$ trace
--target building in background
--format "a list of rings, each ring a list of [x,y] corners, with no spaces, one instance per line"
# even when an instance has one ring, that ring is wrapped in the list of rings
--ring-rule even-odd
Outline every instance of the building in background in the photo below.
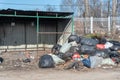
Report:
[[[60,38],[65,30],[65,28],[68,29],[66,28],[70,27],[70,29],[72,29],[71,26],[72,28],[71,22],[73,13],[71,12],[57,12],[33,11],[28,11],[20,10],[9,9],[5,10],[0,10],[0,49],[21,49],[30,49],[42,47],[45,47],[46,44],[48,46],[56,44],[57,42]],[[69,35],[71,32],[72,30],[67,31],[68,32],[70,32]]]

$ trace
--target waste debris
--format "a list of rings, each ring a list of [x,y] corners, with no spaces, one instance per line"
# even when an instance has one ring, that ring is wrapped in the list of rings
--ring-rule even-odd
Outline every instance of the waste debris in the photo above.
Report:
[[[68,66],[64,67],[64,69],[73,69],[80,70],[83,65],[84,67],[91,68],[95,68],[105,65],[115,66],[120,63],[120,42],[118,41],[113,40],[109,40],[105,37],[103,37],[95,35],[89,36],[91,35],[87,36],[83,36],[73,35],[71,34],[68,38],[67,43],[66,41],[63,45],[57,44],[55,44],[51,50],[51,53],[48,55],[44,55],[38,60],[40,60],[39,63],[39,67],[45,67],[50,68],[52,67],[52,68],[58,65],[59,67],[60,63],[62,65],[67,63],[69,62],[71,63],[66,65]],[[43,59],[49,59],[51,60],[46,60],[44,63],[47,63],[43,66],[43,61],[45,60]],[[48,58],[44,57],[46,56],[50,56]],[[81,64],[82,62],[82,65]],[[47,66],[48,64],[48,67]]]

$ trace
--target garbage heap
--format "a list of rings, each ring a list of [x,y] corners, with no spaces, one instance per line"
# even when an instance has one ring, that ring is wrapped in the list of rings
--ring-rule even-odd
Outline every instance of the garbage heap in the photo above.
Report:
[[[82,66],[89,68],[95,68],[100,67],[104,65],[108,65],[113,66],[118,65],[120,62],[120,43],[119,41],[111,40],[107,40],[107,38],[98,36],[94,36],[88,37],[87,35],[87,37],[75,35],[70,35],[67,42],[62,45],[59,44],[55,44],[51,50],[52,53],[50,54],[46,54],[40,57],[39,62],[39,67],[42,68],[47,68],[56,67],[56,65],[65,64],[68,62],[70,62],[70,64],[66,65],[68,66],[63,68],[65,69],[69,69],[73,68],[79,70],[81,66],[80,63],[82,63]]]

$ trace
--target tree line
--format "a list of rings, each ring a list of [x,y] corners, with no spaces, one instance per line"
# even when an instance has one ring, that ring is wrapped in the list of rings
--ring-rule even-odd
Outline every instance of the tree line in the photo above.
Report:
[[[89,17],[93,16],[91,17],[97,17],[95,18],[100,17],[106,17],[111,16],[115,17],[116,16],[120,16],[120,0],[61,0],[60,7],[59,6],[60,10],[60,11],[65,12],[74,12],[74,16],[77,17]],[[56,8],[54,7],[56,6],[48,5],[46,7],[47,12],[48,11],[55,11]]]

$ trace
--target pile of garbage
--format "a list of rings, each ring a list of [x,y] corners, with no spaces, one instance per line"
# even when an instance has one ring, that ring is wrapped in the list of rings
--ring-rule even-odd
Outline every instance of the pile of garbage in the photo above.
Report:
[[[107,65],[114,66],[119,64],[120,62],[120,43],[119,41],[111,40],[107,40],[107,38],[103,37],[93,36],[89,37],[85,37],[76,35],[70,35],[67,42],[62,45],[58,44],[54,45],[52,49],[51,50],[52,53],[50,54],[46,54],[40,57],[39,63],[39,67],[42,68],[52,68],[56,66],[56,65],[65,64],[69,61],[71,62],[71,63],[65,67],[65,69],[69,69],[74,68],[78,70],[79,70],[80,66],[81,67],[80,63],[82,63],[82,65],[88,68],[95,68],[99,67],[103,65]]]

